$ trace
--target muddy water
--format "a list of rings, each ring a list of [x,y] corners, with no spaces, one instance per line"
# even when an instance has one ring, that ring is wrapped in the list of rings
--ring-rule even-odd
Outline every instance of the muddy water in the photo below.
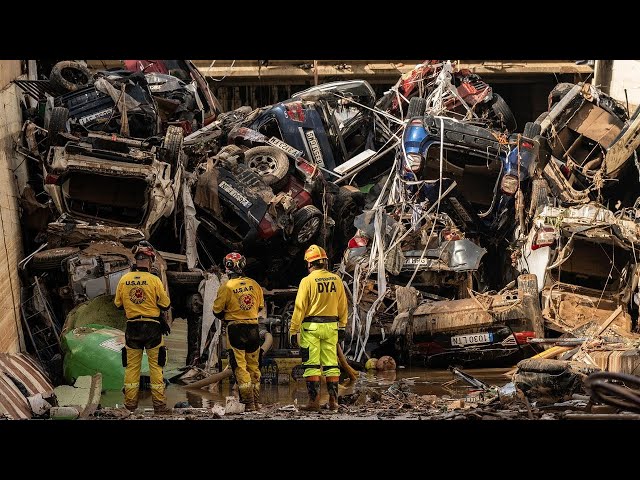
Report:
[[[471,393],[475,389],[448,370],[435,370],[423,368],[400,368],[395,371],[362,373],[358,381],[358,385],[379,389],[386,389],[398,380],[405,379],[412,392],[422,395],[448,396],[452,398],[463,398]],[[205,389],[194,390],[170,383],[166,390],[168,406],[172,407],[181,402],[188,402],[191,407],[210,407],[216,402],[224,404],[226,396],[231,395],[231,387],[228,382],[213,387],[212,392]],[[171,332],[165,341],[169,351],[168,362],[165,368],[165,376],[170,377],[176,373],[177,369],[185,365],[187,325],[183,319],[177,318],[172,325]],[[287,385],[262,385],[261,403],[288,405],[297,400],[298,404],[306,403],[307,397],[305,382],[301,379],[295,383]],[[502,368],[500,369],[471,369],[463,371],[488,384],[502,386],[509,380],[503,374],[510,369]],[[113,407],[124,403],[122,391],[108,391],[103,393],[100,404],[105,407]],[[152,408],[150,391],[140,391],[139,408]],[[346,395],[354,392],[354,385],[344,388],[341,384],[338,395]],[[328,399],[325,385],[321,387],[321,401],[325,403]]]
[[[411,391],[420,395],[428,395],[447,396],[451,398],[463,398],[472,394],[476,389],[468,384],[448,370],[434,370],[413,368],[387,372],[377,372],[363,373],[358,381],[359,385],[384,390],[400,379],[404,379]],[[180,402],[186,402],[193,407],[211,407],[216,402],[224,404],[226,396],[231,395],[231,386],[227,383],[217,386],[211,391],[204,389],[193,390],[174,384],[169,385],[166,390],[168,405],[173,406]],[[285,385],[262,385],[262,403],[287,405],[296,402],[300,404],[306,403],[307,395],[304,380],[299,380],[295,384]],[[499,369],[469,369],[464,372],[490,385],[502,386],[509,381],[503,374],[510,369],[501,368]],[[123,404],[123,392],[110,391],[103,393],[101,401],[102,406],[114,406]],[[139,408],[153,408],[149,391],[142,391],[140,395]],[[354,386],[340,387],[339,395],[353,394]],[[322,386],[321,400],[325,402],[326,388]]]

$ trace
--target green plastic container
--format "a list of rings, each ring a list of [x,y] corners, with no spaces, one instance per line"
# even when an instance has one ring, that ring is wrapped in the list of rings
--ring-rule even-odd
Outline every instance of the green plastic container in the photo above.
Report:
[[[97,324],[90,324],[72,329],[63,335],[62,343],[64,355],[63,368],[63,374],[66,381],[73,384],[78,377],[85,375],[93,375],[99,371],[102,375],[102,390],[122,390],[124,383],[124,368],[122,364],[122,355],[121,350],[125,343],[124,331]],[[149,377],[148,359],[145,351],[142,360],[141,376]]]

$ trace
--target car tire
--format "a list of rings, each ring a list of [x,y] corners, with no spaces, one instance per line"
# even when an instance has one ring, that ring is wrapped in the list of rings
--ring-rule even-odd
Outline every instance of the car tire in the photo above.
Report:
[[[203,272],[199,271],[189,271],[183,272],[171,271],[167,271],[166,275],[169,286],[194,287],[197,289],[204,278]]]
[[[571,83],[559,83],[552,89],[548,96],[548,111],[552,110],[556,103],[560,101],[575,85]]]
[[[79,247],[63,247],[59,248],[51,249],[35,253],[31,260],[31,265],[34,270],[51,270],[60,269],[62,262],[66,259],[80,251]]]
[[[348,240],[355,234],[356,228],[353,223],[356,216],[362,213],[363,206],[362,205],[363,202],[357,202],[353,194],[349,192],[341,192],[335,197],[336,204],[334,208],[334,215],[333,217],[336,223],[336,228],[338,236],[343,240]]]
[[[535,216],[538,207],[548,205],[549,187],[547,181],[543,178],[536,178],[532,181],[531,198],[529,209],[529,214],[531,217]]]
[[[247,150],[244,155],[244,164],[258,175],[259,175],[264,183],[272,188],[276,193],[287,184],[288,180],[287,176],[289,171],[290,164],[288,156],[282,151],[275,147],[267,146],[259,146]]]
[[[427,103],[426,99],[417,96],[410,99],[408,108],[406,118],[411,119],[415,117],[423,117],[425,113],[426,109]]]
[[[68,119],[69,121],[69,110],[65,107],[54,107],[51,112],[47,128],[48,132],[48,147],[54,146],[58,144],[58,137],[60,133],[65,133],[69,132]]]
[[[541,130],[541,126],[539,123],[535,122],[527,122],[524,127],[523,131],[522,136],[531,139],[540,134]]]
[[[181,127],[170,125],[168,128],[164,138],[162,147],[164,152],[162,160],[171,165],[171,173],[170,178],[174,178],[175,175],[181,162],[181,156],[184,139],[184,133]]]
[[[73,92],[93,84],[93,76],[87,67],[78,62],[70,61],[61,61],[54,65],[49,76],[49,80],[53,87],[65,93],[69,92]]]
[[[308,205],[295,212],[293,217],[294,223],[292,233],[290,237],[295,245],[306,245],[310,243],[316,235],[320,229],[323,216],[319,209],[312,205]]]
[[[493,93],[493,98],[491,101],[491,108],[496,117],[501,120],[505,127],[510,131],[515,131],[517,128],[517,123],[512,111],[508,105],[502,97],[498,93]]]

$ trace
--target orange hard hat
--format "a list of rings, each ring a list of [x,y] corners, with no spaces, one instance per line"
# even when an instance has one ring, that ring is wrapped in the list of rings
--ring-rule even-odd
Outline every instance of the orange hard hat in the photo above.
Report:
[[[304,260],[310,263],[322,259],[328,259],[326,252],[323,248],[317,245],[313,244],[313,245],[309,246],[307,250],[305,251]]]

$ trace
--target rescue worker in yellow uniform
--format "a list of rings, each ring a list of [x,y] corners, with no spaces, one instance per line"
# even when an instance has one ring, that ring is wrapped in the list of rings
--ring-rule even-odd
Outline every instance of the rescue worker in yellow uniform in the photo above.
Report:
[[[234,252],[227,255],[223,261],[229,280],[219,288],[216,299],[213,304],[213,313],[226,324],[229,361],[237,382],[240,400],[245,406],[245,411],[252,411],[259,410],[260,390],[260,379],[261,375],[259,366],[260,342],[258,315],[264,307],[264,299],[262,289],[258,283],[252,279],[244,276],[243,270],[246,265],[246,258],[238,253]]]
[[[141,367],[143,352],[146,348],[148,358],[153,406],[156,414],[168,413],[162,367],[166,364],[166,350],[162,335],[170,333],[170,329],[164,317],[170,306],[170,300],[159,277],[149,272],[156,257],[153,248],[148,242],[143,242],[133,248],[136,264],[133,270],[121,277],[117,286],[114,302],[117,308],[124,309],[127,320],[125,336],[125,346],[122,350],[122,358],[125,369],[124,386],[125,407],[131,411],[137,409]]]
[[[311,245],[306,251],[304,257],[310,273],[301,280],[295,302],[295,307],[291,322],[289,334],[292,346],[297,345],[297,335],[301,328],[300,347],[305,378],[309,397],[308,405],[302,409],[316,411],[320,410],[320,376],[324,374],[329,395],[329,409],[338,410],[338,385],[340,372],[337,355],[337,344],[344,339],[348,313],[346,297],[343,284],[340,277],[328,271],[328,259],[324,249],[316,245]]]

